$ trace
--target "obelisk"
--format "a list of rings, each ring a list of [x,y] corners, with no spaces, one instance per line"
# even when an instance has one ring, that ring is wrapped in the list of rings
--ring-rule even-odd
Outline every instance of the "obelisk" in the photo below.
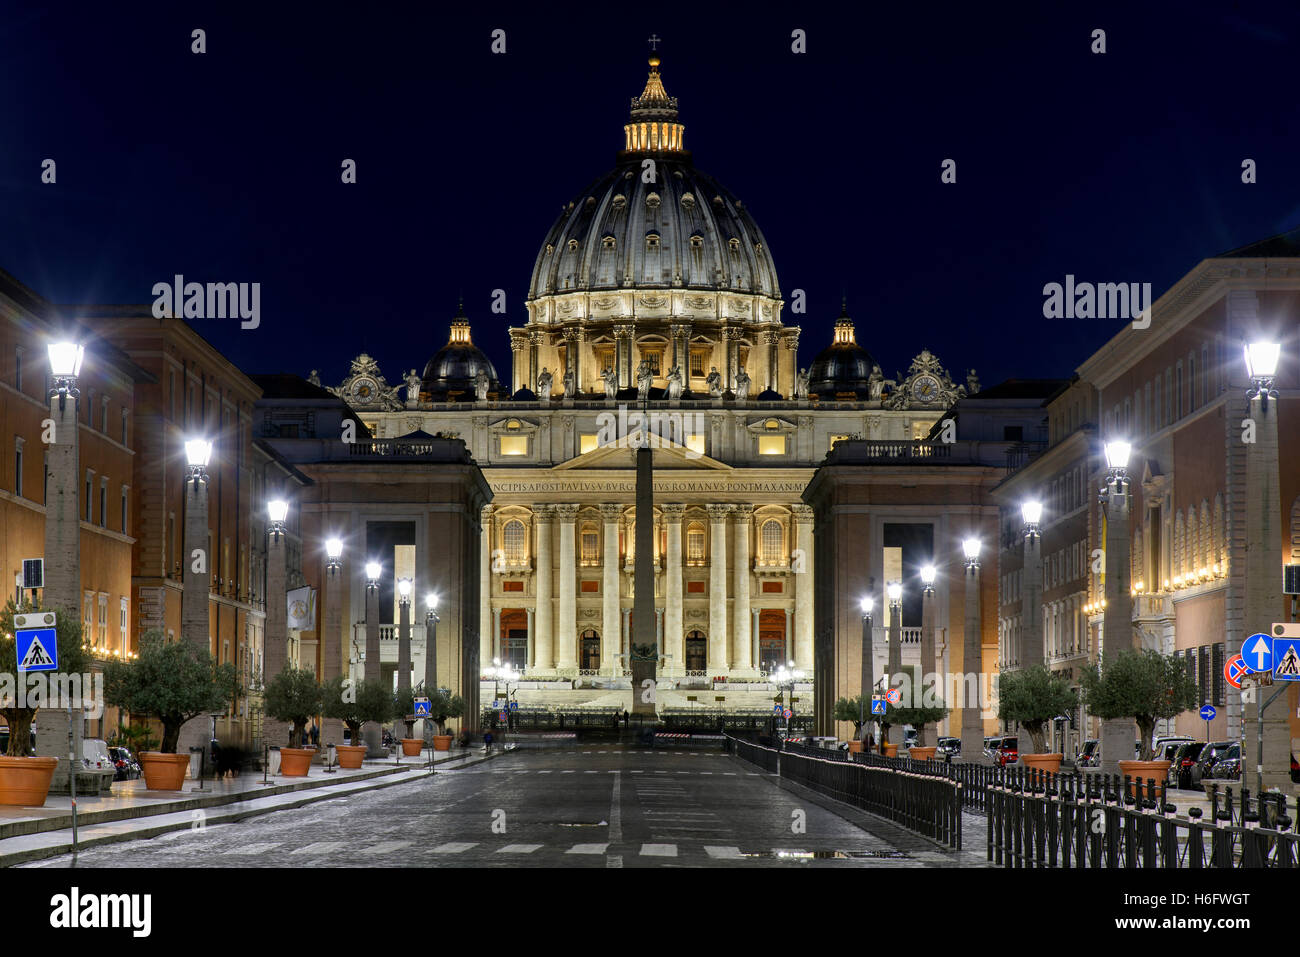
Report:
[[[631,657],[633,714],[652,716],[656,714],[655,682],[657,678],[658,649],[655,632],[656,615],[654,589],[653,494],[653,451],[650,447],[647,433],[643,429],[636,454],[634,601],[632,619]],[[654,648],[651,656],[639,657],[637,651],[639,646],[643,651],[648,645]]]

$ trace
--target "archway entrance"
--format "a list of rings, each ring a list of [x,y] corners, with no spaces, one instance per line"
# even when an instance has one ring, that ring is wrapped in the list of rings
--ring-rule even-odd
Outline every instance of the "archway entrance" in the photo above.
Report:
[[[707,667],[707,640],[704,634],[697,629],[687,634],[685,640],[685,668],[687,672],[704,672]]]
[[[508,662],[513,669],[522,673],[527,670],[528,642],[527,614],[524,609],[502,609],[500,616],[501,633],[499,637],[500,645],[500,656],[504,664]]]
[[[593,629],[588,629],[580,634],[580,669],[594,671],[600,669],[600,650],[601,640],[599,634]]]
[[[789,660],[786,645],[786,611],[779,609],[762,609],[759,614],[759,644],[760,670],[770,673]]]

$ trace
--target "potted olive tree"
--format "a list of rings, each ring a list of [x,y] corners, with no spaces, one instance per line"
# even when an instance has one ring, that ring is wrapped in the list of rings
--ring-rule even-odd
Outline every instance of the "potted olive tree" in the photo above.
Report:
[[[0,716],[4,717],[9,729],[7,753],[0,757],[0,805],[43,807],[58,761],[56,757],[30,755],[30,732],[34,720],[42,704],[52,704],[44,694],[32,694],[27,672],[16,672],[17,654],[14,615],[44,612],[54,615],[59,673],[65,675],[79,675],[89,671],[90,657],[83,645],[81,624],[76,613],[66,609],[50,610],[26,601],[19,607],[11,599],[0,613],[0,690]],[[16,693],[21,680],[23,693],[21,697]]]
[[[465,707],[463,699],[458,695],[451,695],[447,690],[437,689],[425,693],[430,702],[430,719],[437,728],[437,733],[433,737],[435,751],[450,751],[452,735],[446,732],[445,724],[448,719],[460,717],[464,714]],[[422,684],[419,691],[424,692]]]
[[[415,707],[415,698],[423,695],[422,686],[418,689],[409,687],[405,688],[399,688],[394,699],[394,718],[405,726],[406,736],[400,739],[403,755],[408,756],[418,756],[423,748],[423,739],[414,737]]]
[[[267,683],[264,693],[264,706],[266,714],[276,720],[291,723],[290,747],[280,749],[282,774],[286,776],[306,776],[316,750],[302,746],[307,723],[321,711],[322,691],[313,671],[288,666]]]
[[[324,717],[341,720],[349,730],[352,745],[336,745],[340,767],[347,769],[360,769],[367,750],[366,745],[354,743],[361,740],[361,726],[368,721],[382,723],[390,719],[393,712],[393,699],[389,690],[379,681],[359,681],[340,676],[326,683],[322,690]]]
[[[835,702],[833,716],[838,721],[847,721],[852,723],[854,727],[854,738],[848,742],[848,750],[852,753],[862,752],[865,739],[869,732],[869,727],[873,720],[868,701],[862,701],[860,711],[860,696],[855,696],[850,698],[841,697]]]
[[[1054,774],[1059,773],[1063,753],[1047,753],[1046,736],[1047,726],[1055,717],[1072,711],[1078,705],[1078,696],[1065,676],[1059,672],[1053,672],[1044,665],[1036,665],[1022,669],[1002,672],[999,676],[999,719],[1018,722],[1031,739],[1030,748],[1026,748],[1022,739],[1019,752],[1020,760],[1028,767],[1041,769]]]
[[[141,751],[137,754],[148,790],[181,790],[188,771],[190,756],[176,753],[182,727],[186,722],[205,713],[224,710],[240,693],[238,678],[233,664],[218,665],[208,652],[184,641],[168,641],[160,630],[150,630],[140,638],[138,657],[128,660],[109,660],[104,667],[105,701],[132,715],[155,719],[162,725],[160,751]]]
[[[1170,761],[1153,760],[1153,734],[1157,721],[1170,719],[1199,705],[1199,692],[1195,681],[1185,670],[1183,664],[1172,656],[1165,656],[1153,650],[1123,649],[1117,653],[1104,655],[1101,661],[1083,670],[1081,677],[1083,696],[1088,712],[1104,720],[1131,718],[1137,726],[1141,743],[1140,759],[1136,760],[1119,760],[1120,773],[1140,778],[1149,777],[1164,781]]]

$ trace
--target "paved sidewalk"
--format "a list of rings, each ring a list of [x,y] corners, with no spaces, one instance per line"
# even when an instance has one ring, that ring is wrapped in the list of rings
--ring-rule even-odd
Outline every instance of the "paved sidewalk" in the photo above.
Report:
[[[112,794],[77,798],[79,848],[108,843],[148,838],[167,832],[235,821],[261,814],[417,780],[430,774],[423,758],[367,760],[359,770],[327,772],[323,766],[313,765],[307,778],[268,777],[266,786],[260,773],[219,781],[187,781],[183,793],[147,791],[142,780],[115,783]],[[71,801],[69,795],[51,795],[42,808],[0,807],[0,868],[72,852]],[[473,748],[438,754],[434,771],[459,769],[502,754]]]

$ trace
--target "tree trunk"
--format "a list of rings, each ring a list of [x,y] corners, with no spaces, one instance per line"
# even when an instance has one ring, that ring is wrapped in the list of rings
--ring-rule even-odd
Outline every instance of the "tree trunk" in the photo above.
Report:
[[[414,722],[410,720],[403,720],[406,728],[406,738],[409,739],[413,737],[413,728]]]
[[[361,722],[346,721],[345,723],[350,733],[351,746],[358,746],[361,738]]]
[[[1032,753],[1041,754],[1047,753],[1045,730],[1042,722],[1036,722],[1033,724],[1024,724],[1025,729],[1029,734],[1031,739],[1033,751]]]
[[[290,746],[296,748],[301,748],[303,745],[303,738],[306,726],[306,721],[301,722],[295,721],[292,728],[290,739]]]
[[[1154,760],[1152,742],[1156,720],[1155,717],[1139,716],[1135,719],[1140,735],[1141,746],[1140,759],[1146,761]]]
[[[163,721],[163,734],[160,746],[162,753],[173,754],[177,752],[178,741],[181,728],[184,722],[175,722]]]
[[[0,711],[7,721],[10,733],[7,748],[7,755],[15,757],[27,756],[30,743],[30,729],[37,711],[29,708],[7,708]]]

